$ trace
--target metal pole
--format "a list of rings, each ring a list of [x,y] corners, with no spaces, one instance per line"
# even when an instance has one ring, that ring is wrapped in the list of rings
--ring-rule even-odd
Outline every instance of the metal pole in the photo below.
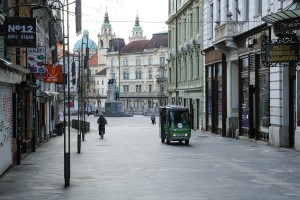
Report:
[[[68,68],[68,142],[67,157],[68,163],[67,161],[68,167],[68,179],[67,186],[71,185],[70,184],[70,82],[69,78],[70,74],[70,69],[69,64],[70,66],[69,47],[69,2],[68,0],[66,1],[67,3],[67,48],[68,56],[67,54]]]
[[[81,142],[80,129],[79,131],[80,127],[79,118],[80,114],[79,116],[80,98],[79,91],[80,83],[79,79],[80,75],[80,52],[78,51],[74,51],[73,53],[73,57],[72,62],[73,62],[75,66],[74,66],[76,70],[76,68],[75,61],[78,61],[79,62],[78,67],[78,81],[76,81],[77,85],[77,92],[78,102],[77,121],[77,153],[80,153],[81,146]],[[75,53],[79,54],[78,55],[78,60],[76,60],[74,58]],[[72,72],[72,76],[74,76],[73,71]],[[75,76],[75,81],[76,79],[76,74]]]
[[[64,116],[63,114],[64,125],[63,129],[64,137],[64,171],[65,185],[66,187],[70,185],[70,137],[69,133],[67,138],[66,133],[66,110],[65,106],[66,100],[66,81],[68,81],[68,78],[65,76],[66,72],[65,52],[65,37],[64,18],[64,14],[62,10],[62,21],[63,25],[62,29],[63,33],[62,40],[63,38],[62,44],[63,42],[63,89],[64,95],[63,110]],[[57,3],[59,3],[61,7],[60,9],[63,9],[64,6],[60,1],[56,0],[58,1],[53,1],[52,4]]]
[[[81,89],[80,91],[81,93],[81,108],[82,114],[81,112],[80,129],[80,134],[82,137],[82,141],[84,141],[85,137],[85,123],[84,125],[85,119],[85,102],[84,97],[85,85],[83,80],[84,76],[84,66],[86,59],[86,55],[83,54],[83,45],[84,43],[87,49],[88,45],[88,36],[84,35],[83,35],[82,39],[81,52],[81,56],[83,56],[82,62],[83,62],[82,66],[81,81],[80,85]],[[86,43],[82,40],[84,40],[85,37],[87,41]],[[82,136],[81,134],[82,132]]]
[[[81,56],[79,51],[74,51],[73,54],[73,62],[75,62],[74,57],[75,53],[78,53],[78,58],[79,56],[78,62],[79,60],[78,71],[78,81],[76,82],[77,84],[77,88],[78,104],[78,109],[77,116],[78,114],[77,127],[77,152],[80,153],[81,149],[81,142],[80,125],[80,97],[79,93],[80,79],[80,64],[81,64],[80,60],[80,56]],[[72,75],[73,77],[73,74]]]

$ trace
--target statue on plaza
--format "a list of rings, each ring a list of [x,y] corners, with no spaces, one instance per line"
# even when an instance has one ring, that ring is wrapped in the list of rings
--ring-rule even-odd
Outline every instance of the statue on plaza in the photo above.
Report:
[[[116,85],[116,80],[114,79],[109,79],[108,82],[107,99],[105,102],[105,112],[103,112],[104,117],[105,116],[112,117],[128,117],[133,116],[129,114],[124,112],[124,103],[119,100],[120,94],[119,88]]]

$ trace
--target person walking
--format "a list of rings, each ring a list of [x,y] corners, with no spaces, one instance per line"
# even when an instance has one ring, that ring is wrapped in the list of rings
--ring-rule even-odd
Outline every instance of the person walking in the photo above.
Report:
[[[151,119],[151,121],[153,125],[157,123],[156,122],[154,114],[152,114]]]

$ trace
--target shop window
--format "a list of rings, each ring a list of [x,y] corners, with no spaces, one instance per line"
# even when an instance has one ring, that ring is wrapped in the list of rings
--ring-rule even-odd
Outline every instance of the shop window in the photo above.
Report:
[[[208,125],[212,125],[212,83],[210,79],[207,83],[208,89]]]
[[[241,108],[242,126],[242,127],[247,128],[249,128],[249,82],[248,77],[244,77],[246,78],[242,78],[241,83],[242,81],[242,87]]]
[[[260,122],[259,120],[260,125],[259,127],[260,131],[268,133],[269,125],[270,119],[269,121],[270,111],[270,94],[269,96],[270,90],[269,92],[270,85],[269,78],[269,74],[264,74],[266,75],[262,75],[259,77],[260,93],[260,99],[259,106],[260,104],[259,111],[259,116]]]
[[[221,128],[222,128],[222,79],[218,79],[218,127]]]

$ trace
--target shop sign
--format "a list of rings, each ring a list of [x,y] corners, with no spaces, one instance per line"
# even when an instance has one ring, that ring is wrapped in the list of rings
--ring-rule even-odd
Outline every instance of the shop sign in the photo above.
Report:
[[[4,24],[5,28],[4,33],[5,31],[5,45],[8,47],[22,47],[27,48],[32,47],[36,47],[37,43],[36,32],[36,18],[24,17],[5,17],[5,22]]]
[[[51,65],[47,65],[48,76],[47,77],[44,81],[46,83],[63,83],[63,76],[62,69],[62,65],[53,66]]]
[[[48,76],[48,72],[46,66],[45,68],[46,56],[46,49],[43,45],[43,47],[29,48],[27,48],[27,69],[29,69],[31,73],[34,73],[34,75],[37,79],[42,80],[43,80]]]
[[[266,63],[275,63],[294,62],[298,62],[299,56],[299,44],[297,43],[280,43],[278,44],[266,44],[265,47],[265,59]]]
[[[68,101],[67,97],[65,100],[65,106],[67,107],[74,107],[74,97],[70,97]],[[68,105],[69,105],[70,106],[68,106]]]

